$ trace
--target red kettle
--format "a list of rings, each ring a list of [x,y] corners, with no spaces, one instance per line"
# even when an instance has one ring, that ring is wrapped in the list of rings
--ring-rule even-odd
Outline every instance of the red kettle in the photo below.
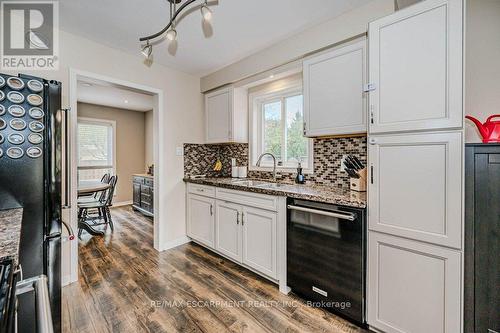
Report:
[[[487,143],[500,142],[500,120],[492,121],[493,118],[500,118],[500,115],[493,115],[489,116],[483,125],[480,121],[473,117],[468,115],[466,118],[474,122],[478,129],[482,137],[483,143]]]

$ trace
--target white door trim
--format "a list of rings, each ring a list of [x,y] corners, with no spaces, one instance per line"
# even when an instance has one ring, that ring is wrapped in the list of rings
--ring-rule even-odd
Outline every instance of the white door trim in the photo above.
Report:
[[[153,152],[155,167],[155,190],[157,194],[154,199],[154,247],[157,251],[161,251],[165,250],[166,243],[167,221],[165,217],[167,213],[164,207],[160,205],[161,199],[166,196],[165,190],[166,186],[162,182],[163,176],[166,172],[164,162],[164,140],[160,139],[164,137],[164,94],[163,90],[143,85],[73,68],[69,69],[69,100],[71,111],[69,113],[69,117],[71,133],[76,133],[78,113],[77,106],[77,81],[81,78],[88,78],[103,81],[154,95],[154,102],[153,115],[154,123],[153,136],[154,148]],[[77,231],[77,208],[76,204],[77,200],[77,167],[76,169],[77,161],[75,152],[76,142],[76,135],[71,135],[70,149],[71,153],[71,201],[72,205],[70,215],[70,223],[76,233]],[[78,242],[76,239],[71,243],[70,250],[70,277],[63,276],[63,281],[69,283],[78,281]]]

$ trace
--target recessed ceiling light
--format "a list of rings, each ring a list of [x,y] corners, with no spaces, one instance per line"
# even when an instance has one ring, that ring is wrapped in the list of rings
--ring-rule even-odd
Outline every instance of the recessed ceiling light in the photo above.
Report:
[[[274,77],[274,74],[272,74],[268,77],[271,79],[275,78]]]
[[[81,84],[85,87],[90,87],[93,85],[90,83],[85,82]]]
[[[124,100],[124,103],[127,104],[130,102],[128,100]]]

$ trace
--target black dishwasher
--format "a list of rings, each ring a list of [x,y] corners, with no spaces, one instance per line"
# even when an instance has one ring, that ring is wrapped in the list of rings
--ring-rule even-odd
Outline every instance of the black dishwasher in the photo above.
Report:
[[[296,199],[288,199],[287,234],[287,283],[293,292],[307,300],[307,305],[324,308],[361,325],[365,325],[365,289],[366,237],[365,210],[356,208],[320,203]]]

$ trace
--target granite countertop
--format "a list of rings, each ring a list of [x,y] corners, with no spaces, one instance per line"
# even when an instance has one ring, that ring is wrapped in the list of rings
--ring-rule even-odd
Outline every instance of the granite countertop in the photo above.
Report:
[[[366,208],[366,192],[361,192],[351,191],[347,189],[337,188],[323,185],[303,184],[295,184],[279,183],[279,187],[265,187],[272,182],[262,180],[250,179],[216,178],[184,178],[185,182],[226,188],[265,194],[291,197],[292,198],[308,200],[325,203],[335,204],[359,208]]]
[[[18,259],[21,228],[23,213],[23,208],[15,208],[17,209],[12,209],[0,211],[0,260],[11,258],[17,263]]]

